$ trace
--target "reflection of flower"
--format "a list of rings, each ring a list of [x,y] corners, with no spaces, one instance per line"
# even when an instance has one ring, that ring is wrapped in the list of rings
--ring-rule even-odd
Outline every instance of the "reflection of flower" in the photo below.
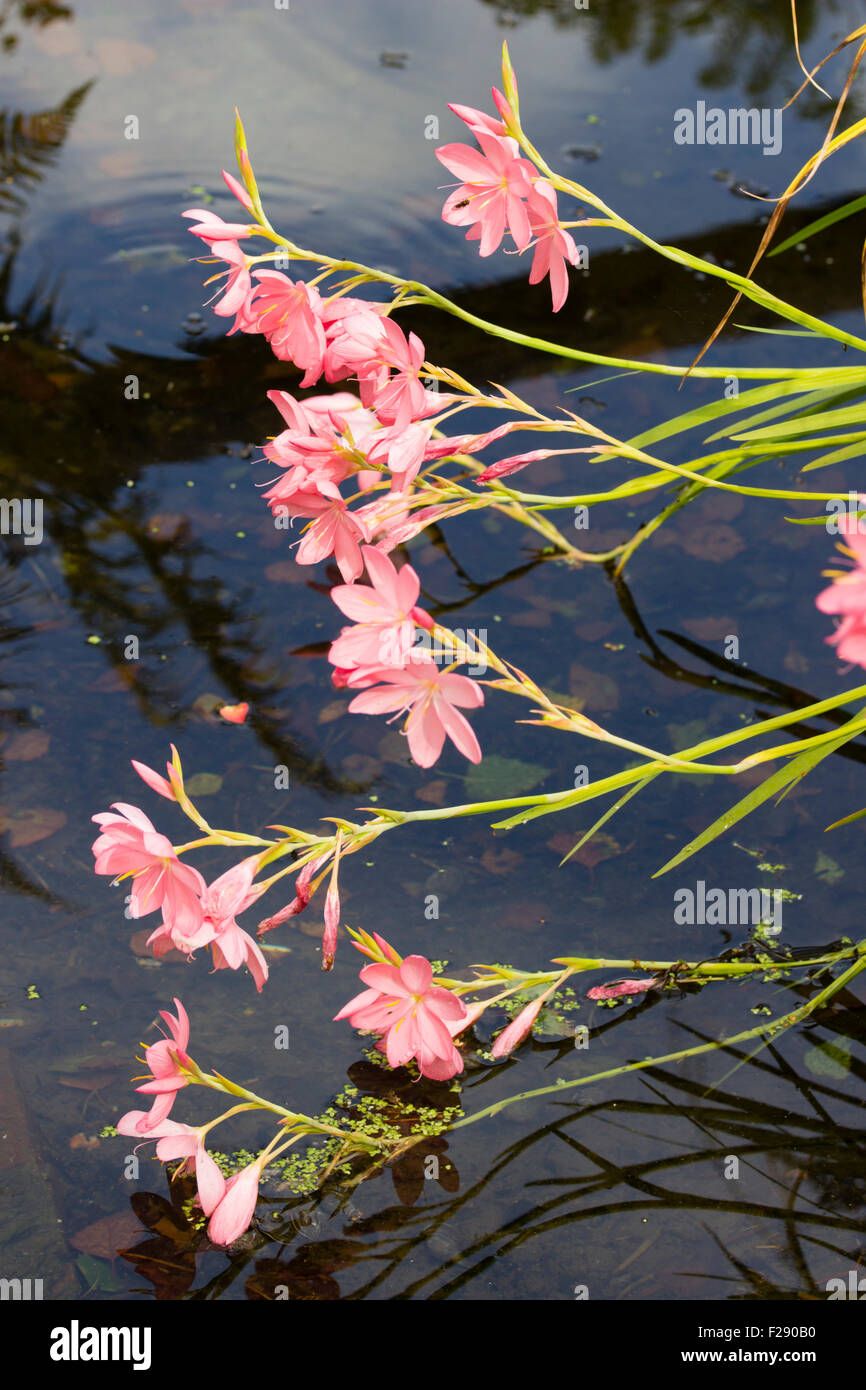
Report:
[[[448,1147],[447,1142],[442,1136],[427,1136],[407,1152],[403,1154],[390,1165],[395,1192],[403,1206],[412,1206],[421,1195],[426,1181],[433,1177],[445,1192],[452,1194],[459,1190],[460,1181],[458,1172],[451,1158],[445,1156]]]

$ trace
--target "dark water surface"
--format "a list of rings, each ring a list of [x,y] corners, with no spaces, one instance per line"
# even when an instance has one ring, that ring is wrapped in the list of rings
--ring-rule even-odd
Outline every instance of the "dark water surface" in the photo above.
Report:
[[[187,824],[140,786],[128,759],[161,767],[174,741],[189,773],[213,773],[220,784],[201,803],[212,824],[254,832],[276,820],[307,828],[366,803],[417,809],[429,792],[464,801],[466,764],[453,749],[424,774],[382,720],[342,717],[319,646],[337,631],[327,569],[290,569],[287,536],[274,530],[253,484],[270,474],[249,464],[276,421],[264,391],[297,379],[258,339],[224,337],[208,311],[180,210],[205,202],[232,218],[218,171],[232,160],[232,105],[240,106],[268,213],[296,242],[424,279],[486,317],[597,352],[688,363],[728,302],[713,285],[593,231],[589,276],[576,275],[563,313],[502,254],[486,260],[440,219],[442,173],[423,123],[438,112],[443,140],[464,138],[448,101],[486,106],[505,35],[520,77],[523,119],[546,156],[659,239],[747,267],[768,206],[733,193],[738,182],[776,194],[822,140],[830,108],[814,93],[785,115],[783,152],[674,145],[673,110],[697,101],[781,107],[799,83],[786,3],[531,4],[292,1],[290,12],[222,0],[1,7],[0,491],[45,499],[45,542],[2,536],[0,655],[0,881],[4,925],[0,1065],[3,1274],[43,1276],[50,1297],[258,1297],[276,1267],[298,1297],[515,1299],[639,1299],[815,1296],[864,1257],[864,1013],[854,996],[756,1055],[720,1054],[512,1107],[449,1138],[441,1184],[386,1170],[347,1195],[335,1186],[316,1205],[266,1186],[258,1233],[233,1254],[190,1250],[161,1166],[144,1158],[137,1183],[123,1176],[127,1141],[98,1137],[131,1103],[132,1059],[158,1011],[180,994],[192,1020],[191,1054],[260,1093],[316,1114],[351,1080],[363,1091],[383,1084],[352,1030],[329,1019],[356,989],[358,958],[343,937],[332,975],[321,976],[318,938],[302,917],[275,933],[270,982],[259,999],[247,975],[136,956],[120,893],[92,874],[90,815],[116,800],[138,803],[176,840]],[[452,627],[487,629],[492,647],[626,737],[666,749],[835,693],[842,676],[813,601],[832,550],[823,528],[787,527],[777,504],[715,495],[690,506],[638,551],[618,585],[597,565],[578,570],[543,559],[531,533],[489,514],[460,519],[410,545],[426,605]],[[866,800],[865,749],[857,743],[669,877],[650,875],[736,798],[714,779],[659,781],[612,822],[599,853],[557,863],[602,809],[595,803],[494,838],[485,819],[401,828],[344,866],[344,919],[463,971],[476,960],[540,969],[556,954],[705,959],[739,941],[743,931],[673,923],[673,891],[696,884],[786,887],[785,941],[814,947],[860,930],[860,826],[821,833]],[[792,996],[760,980],[604,1009],[584,1000],[568,1018],[592,1030],[588,1051],[550,1031],[503,1064],[470,1063],[460,1099],[467,1114],[510,1095],[747,1029]],[[545,410],[574,405],[622,438],[719,394],[719,383],[616,380],[473,335],[454,320],[406,311],[433,361],[510,386]],[[861,326],[858,220],[765,265],[764,284],[857,333]],[[474,722],[485,753],[535,764],[539,790],[568,788],[580,763],[597,779],[624,766],[622,755],[524,725],[514,701],[492,695]],[[788,231],[863,190],[863,155],[857,147],[829,162],[788,217]],[[841,350],[730,330],[714,362],[848,362]],[[813,62],[862,19],[858,4],[799,4],[803,49]],[[587,549],[615,544],[658,508],[647,501],[630,511],[593,511]],[[597,471],[574,456],[534,468],[531,489],[578,491]],[[247,725],[230,727],[204,713],[207,695],[253,707]],[[136,1263],[115,1255],[145,1237],[129,1206],[131,1193],[155,1235]],[[247,1120],[220,1145],[254,1149],[271,1131]],[[820,488],[861,486],[856,462],[821,473]],[[185,1120],[209,1114],[205,1097],[189,1095],[174,1113]],[[739,636],[740,666],[722,660],[724,636]],[[274,791],[274,765],[291,767],[291,791]],[[446,1087],[425,1086],[426,1105],[453,1100]],[[124,660],[126,635],[140,637],[140,661]],[[273,1049],[277,1025],[290,1026],[290,1050]],[[123,139],[127,116],[139,117],[140,140]],[[128,375],[140,377],[141,399],[124,398]],[[429,893],[440,898],[439,921],[424,918]],[[229,859],[196,860],[211,878]]]

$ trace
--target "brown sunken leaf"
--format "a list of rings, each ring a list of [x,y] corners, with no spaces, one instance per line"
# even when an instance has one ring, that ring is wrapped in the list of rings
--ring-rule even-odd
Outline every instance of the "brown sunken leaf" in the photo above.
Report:
[[[717,563],[728,561],[745,549],[745,542],[735,529],[724,523],[708,523],[689,527],[679,539],[687,553],[697,558]]]
[[[445,803],[449,784],[443,779],[437,779],[414,791],[416,799],[433,806],[442,807]]]
[[[4,747],[3,754],[5,760],[26,762],[38,759],[48,752],[51,737],[44,730],[32,729],[13,734]]]
[[[509,874],[523,862],[524,856],[505,846],[498,850],[488,846],[481,858],[481,863],[483,867],[493,874],[503,876]]]
[[[113,1262],[119,1252],[143,1235],[141,1224],[135,1214],[127,1209],[104,1217],[88,1226],[68,1239],[73,1248],[86,1254],[109,1260]]]
[[[705,617],[682,620],[682,628],[699,642],[722,641],[729,636],[738,634],[738,624],[736,619],[724,617]]]
[[[146,532],[150,538],[166,544],[174,543],[183,538],[189,530],[189,521],[187,517],[181,514],[164,513],[155,515],[146,523]]]
[[[85,687],[88,692],[107,693],[119,693],[127,690],[135,684],[137,679],[135,667],[135,663],[130,663],[122,667],[116,667],[109,669]]]
[[[570,859],[592,869],[599,863],[623,853],[623,848],[612,836],[599,832],[575,853],[570,855]],[[572,850],[576,840],[565,831],[553,836],[547,843],[548,847],[564,857]]]
[[[299,566],[295,561],[282,560],[274,562],[265,568],[265,578],[272,583],[303,584],[309,576],[304,573],[304,567]]]
[[[599,672],[595,672],[578,662],[572,662],[569,669],[569,689],[572,703],[578,700],[580,709],[616,710],[619,705],[619,696],[617,683],[611,678]]]
[[[76,1075],[58,1077],[58,1084],[64,1087],[83,1090],[92,1093],[102,1090],[120,1078],[116,1071],[101,1071],[94,1069],[87,1069]]]
[[[84,1149],[88,1151],[97,1150],[100,1146],[100,1139],[96,1136],[86,1137],[82,1131],[77,1134],[72,1136],[69,1140],[69,1148],[72,1150]]]
[[[0,834],[9,832],[9,843],[12,848],[23,848],[47,838],[65,826],[68,818],[64,812],[51,808],[29,808],[24,810],[14,812],[0,811]]]

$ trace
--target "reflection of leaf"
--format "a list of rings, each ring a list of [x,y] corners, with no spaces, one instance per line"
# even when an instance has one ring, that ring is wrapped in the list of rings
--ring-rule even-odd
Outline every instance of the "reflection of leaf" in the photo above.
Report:
[[[30,808],[13,813],[0,810],[0,833],[9,832],[9,843],[12,848],[22,848],[38,842],[50,836],[65,826],[67,819],[65,812],[51,808]]]
[[[186,1219],[180,1211],[158,1194],[146,1192],[138,1192],[131,1196],[130,1203],[139,1221],[155,1234],[169,1238],[179,1246],[188,1245],[194,1237],[194,1233]]]
[[[350,1239],[335,1238],[306,1243],[296,1252],[290,1262],[289,1268],[295,1273],[307,1275],[316,1275],[329,1274],[341,1269],[350,1267],[355,1264],[363,1249],[361,1243]]]
[[[813,874],[826,883],[832,885],[839,881],[845,874],[845,870],[833,859],[822,851],[818,851]]]
[[[851,1065],[851,1040],[840,1036],[838,1043],[825,1042],[809,1049],[804,1056],[804,1064],[814,1074],[840,1080],[847,1076]]]
[[[288,1263],[277,1260],[267,1259],[256,1261],[256,1272],[247,1279],[245,1286],[248,1298],[266,1301],[279,1301],[286,1299],[293,1301],[335,1301],[340,1299],[340,1289],[336,1281],[324,1274],[305,1275],[295,1271],[295,1260]]]
[[[520,795],[535,788],[550,774],[549,768],[519,760],[492,754],[485,757],[480,764],[471,767],[465,777],[466,794],[474,800],[501,799],[514,795]]]
[[[149,1280],[154,1288],[156,1299],[170,1301],[178,1300],[192,1285],[196,1274],[195,1255],[192,1249],[179,1250],[173,1240],[158,1236],[147,1239],[131,1249],[120,1252],[123,1258],[131,1263],[138,1275]]]
[[[23,208],[25,200],[14,190],[15,186],[26,188],[41,180],[44,170],[53,164],[71,126],[81,103],[92,85],[91,81],[71,92],[63,102],[53,110],[30,114],[0,110],[0,207],[8,210],[14,207]]]
[[[221,789],[223,782],[223,776],[214,773],[200,772],[185,780],[185,787],[191,797],[200,797],[215,794]]]

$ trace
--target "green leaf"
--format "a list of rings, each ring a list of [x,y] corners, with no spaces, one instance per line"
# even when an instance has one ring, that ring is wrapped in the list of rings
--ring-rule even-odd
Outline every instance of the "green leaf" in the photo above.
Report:
[[[848,1075],[851,1065],[851,1040],[839,1035],[839,1041],[835,1043],[824,1042],[809,1049],[804,1056],[804,1064],[814,1074],[843,1081]]]
[[[497,800],[526,793],[532,790],[548,777],[551,768],[493,754],[485,757],[481,763],[470,768],[465,778],[466,793],[474,800]]]
[[[807,750],[789,761],[743,798],[662,866],[652,877],[659,877],[690,857],[777,793],[783,795],[823,759],[862,732],[862,711],[833,739]]]
[[[861,425],[866,423],[866,402],[862,402],[842,409],[826,411],[800,417],[782,424],[735,434],[731,436],[735,441],[776,439],[849,425]]]
[[[853,822],[866,816],[866,807],[833,823],[824,829],[828,831]]]
[[[813,872],[818,878],[830,885],[837,883],[845,875],[845,871],[834,859],[819,850]]]
[[[218,774],[200,772],[187,779],[185,783],[185,788],[190,797],[199,797],[216,794],[221,789],[223,782],[223,777]]]
[[[841,220],[856,213],[866,207],[866,197],[860,197],[843,205],[832,212],[808,224],[799,232],[787,238],[767,254],[768,259],[785,251]]]
[[[85,1280],[88,1288],[95,1288],[103,1292],[117,1292],[123,1287],[122,1283],[109,1262],[103,1260],[87,1254],[80,1254],[75,1261],[77,1267]]]

